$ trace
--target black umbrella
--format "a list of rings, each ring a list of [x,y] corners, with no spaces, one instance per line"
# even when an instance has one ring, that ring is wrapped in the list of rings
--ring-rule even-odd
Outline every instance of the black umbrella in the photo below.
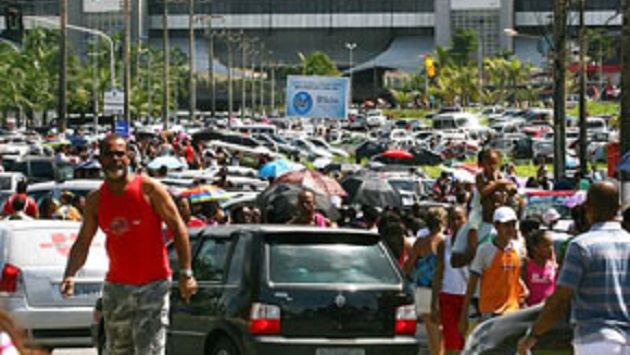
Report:
[[[345,199],[346,204],[359,204],[382,208],[387,207],[401,207],[402,203],[400,196],[396,190],[384,179],[377,174],[367,172],[347,176],[342,180],[341,184],[348,194]]]
[[[298,195],[303,189],[303,187],[291,184],[273,184],[259,194],[255,202],[259,206],[269,222],[276,223],[283,223],[295,216],[298,210]],[[335,221],[339,219],[340,215],[338,211],[331,201],[329,196],[325,196],[320,194],[314,193],[315,201],[316,205],[315,208],[322,213],[329,219]]]

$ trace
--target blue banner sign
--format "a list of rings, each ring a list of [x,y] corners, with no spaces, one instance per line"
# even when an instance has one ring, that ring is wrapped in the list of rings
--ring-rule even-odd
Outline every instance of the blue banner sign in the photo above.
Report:
[[[346,119],[347,115],[348,94],[349,84],[348,78],[336,77],[312,76],[288,76],[287,83],[286,116],[291,117]]]

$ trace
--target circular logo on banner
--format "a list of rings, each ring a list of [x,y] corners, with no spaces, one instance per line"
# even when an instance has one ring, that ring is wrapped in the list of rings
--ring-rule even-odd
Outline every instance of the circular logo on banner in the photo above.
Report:
[[[294,109],[297,113],[302,115],[308,113],[312,109],[313,105],[313,100],[310,94],[302,91],[295,94],[293,98],[293,105]]]

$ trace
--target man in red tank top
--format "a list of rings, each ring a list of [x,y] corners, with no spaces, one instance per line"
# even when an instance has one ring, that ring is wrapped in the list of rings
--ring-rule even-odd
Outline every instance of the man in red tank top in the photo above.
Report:
[[[83,221],[78,237],[71,250],[61,286],[61,293],[67,297],[74,293],[74,275],[85,263],[90,245],[98,227],[106,233],[106,248],[110,263],[103,290],[103,313],[107,346],[110,352],[115,354],[160,355],[165,353],[166,329],[168,322],[169,293],[171,272],[168,261],[162,229],[162,221],[172,230],[178,255],[179,273],[179,291],[186,302],[196,293],[197,285],[191,270],[190,246],[187,231],[174,203],[163,186],[158,182],[144,176],[128,174],[129,158],[127,154],[127,143],[121,136],[113,135],[104,139],[100,145],[100,160],[105,177],[105,181],[99,190],[91,192],[87,198]]]

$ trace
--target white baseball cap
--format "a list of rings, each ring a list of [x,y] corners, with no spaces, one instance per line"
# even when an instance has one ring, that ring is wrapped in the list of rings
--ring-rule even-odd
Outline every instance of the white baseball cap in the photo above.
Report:
[[[547,225],[549,225],[554,222],[558,220],[562,217],[556,209],[552,208],[548,210],[543,214],[543,222]]]
[[[503,206],[498,208],[494,211],[493,220],[494,223],[504,223],[513,221],[517,221],[518,219],[515,212],[512,208],[505,206]]]

